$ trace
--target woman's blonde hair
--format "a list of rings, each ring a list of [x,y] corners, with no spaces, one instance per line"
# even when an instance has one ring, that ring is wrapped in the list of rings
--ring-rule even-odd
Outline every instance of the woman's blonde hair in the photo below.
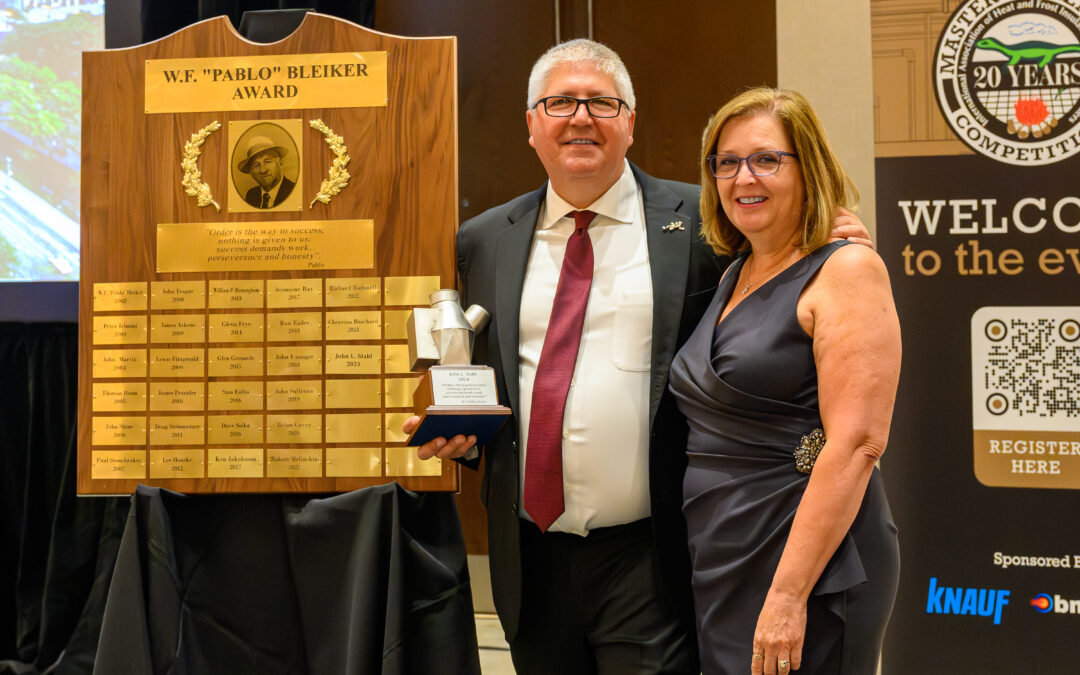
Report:
[[[760,115],[774,115],[781,123],[790,137],[802,171],[806,198],[802,216],[801,249],[809,253],[827,242],[838,207],[853,209],[858,201],[858,191],[845,171],[830,144],[821,123],[806,98],[796,91],[759,87],[741,93],[723,105],[711,119],[704,133],[700,160],[702,191],[700,201],[702,220],[702,233],[707,243],[720,255],[731,255],[747,246],[746,238],[734,227],[721,208],[715,178],[708,167],[707,156],[716,152],[717,140],[724,126],[732,119],[754,117]]]

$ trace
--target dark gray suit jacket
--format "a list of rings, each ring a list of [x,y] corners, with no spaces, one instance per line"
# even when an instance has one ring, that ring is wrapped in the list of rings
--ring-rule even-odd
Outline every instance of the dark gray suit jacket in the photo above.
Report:
[[[650,398],[650,485],[653,529],[660,576],[668,597],[686,619],[689,633],[694,634],[686,528],[681,511],[681,483],[686,464],[686,424],[667,389],[668,370],[675,353],[692,332],[712,298],[727,260],[716,257],[701,237],[697,186],[653,178],[630,164],[642,191],[654,298]],[[477,338],[473,362],[493,366],[497,374],[500,402],[518,410],[519,306],[532,240],[547,186],[494,208],[462,224],[457,235],[458,270],[465,304],[479,304],[491,312],[491,324]],[[519,537],[519,463],[517,419],[514,415],[483,450],[485,469],[481,496],[488,513],[489,552],[494,601],[508,639],[516,636],[521,603],[521,557]]]

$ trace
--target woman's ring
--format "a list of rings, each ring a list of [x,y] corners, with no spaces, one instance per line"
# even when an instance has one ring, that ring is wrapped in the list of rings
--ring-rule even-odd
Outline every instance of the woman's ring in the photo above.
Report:
[[[760,661],[763,659],[763,655],[760,653],[755,653],[757,652],[753,653],[752,657],[754,661]]]
[[[787,670],[789,667],[790,661],[781,659],[777,663],[779,670]]]

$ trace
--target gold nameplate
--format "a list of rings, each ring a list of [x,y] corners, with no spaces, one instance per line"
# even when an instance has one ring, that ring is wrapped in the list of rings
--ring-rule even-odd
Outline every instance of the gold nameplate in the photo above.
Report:
[[[382,441],[380,418],[379,413],[361,413],[357,414],[326,414],[326,443],[378,443]]]
[[[145,411],[147,407],[146,393],[148,388],[144,382],[135,383],[92,383],[92,412],[122,412]]]
[[[380,277],[365,277],[361,278],[329,278],[325,279],[326,289],[326,307],[380,306],[382,299],[382,285]]]
[[[266,383],[266,410],[322,409],[322,380],[298,380],[296,381],[271,381]]]
[[[93,344],[97,345],[132,344],[142,344],[146,343],[147,327],[147,320],[145,316],[94,316],[93,321]]]
[[[264,342],[264,315],[252,313],[233,313],[231,314],[212,314],[209,318],[209,341],[218,343],[237,342]]]
[[[385,399],[387,408],[412,408],[413,404],[413,396],[419,382],[419,378],[411,377],[406,378],[387,378],[384,382]]]
[[[409,276],[407,277],[385,277],[384,282],[384,304],[388,306],[428,306],[430,302],[429,297],[431,293],[441,288],[439,276]]]
[[[404,374],[412,372],[410,367],[409,348],[407,344],[403,345],[385,345],[385,372],[388,374]]]
[[[204,352],[203,348],[180,348],[176,349],[150,349],[149,377],[203,377],[205,372]]]
[[[266,443],[322,443],[322,415],[307,415],[267,415],[266,422]]]
[[[152,310],[171,309],[205,309],[205,283],[201,281],[171,281],[169,282],[151,282],[151,289],[150,306]]]
[[[133,378],[146,377],[147,349],[119,349],[115,350],[93,349],[92,354],[92,378]]]
[[[165,450],[149,450],[149,478],[156,479],[204,478],[205,473],[205,463],[203,449],[169,449]]]
[[[268,280],[267,285],[267,308],[276,308],[323,307],[322,279],[285,279],[283,280]]]
[[[204,407],[204,382],[155,382],[150,384],[149,407],[151,411],[202,411]]]
[[[161,416],[149,418],[149,445],[200,445],[204,443],[204,419],[202,415],[186,415],[184,416]]]
[[[210,415],[207,419],[207,438],[209,444],[261,444],[263,439],[263,419],[262,414],[256,415]]]
[[[393,447],[385,449],[386,461],[386,476],[441,476],[443,471],[442,460],[438,458],[433,458],[426,460],[420,460],[417,455],[416,447]]]
[[[384,313],[384,339],[389,340],[403,340],[408,339],[408,333],[407,322],[412,310],[386,310]]]
[[[382,338],[382,319],[379,311],[353,311],[349,312],[326,312],[326,340],[378,340]]]
[[[325,408],[330,409],[353,408],[381,408],[381,379],[328,379],[325,383]]]
[[[144,100],[146,113],[176,113],[230,111],[288,110],[320,108],[382,107],[387,105],[387,52],[383,51],[354,52],[160,59],[147,60],[145,65]]]
[[[208,452],[207,475],[211,478],[263,478],[263,449],[210,449]]]
[[[93,311],[145,311],[147,307],[147,282],[131,282],[129,283],[93,283],[94,296]]]
[[[260,280],[234,280],[230,281],[209,281],[209,308],[214,309],[244,308],[255,309],[261,309],[264,305],[264,282]]]
[[[208,409],[213,410],[263,410],[263,382],[258,382],[209,382]]]
[[[409,436],[402,431],[402,426],[405,420],[414,414],[411,410],[408,412],[392,412],[384,413],[384,424],[386,428],[386,443],[394,443],[405,442]]]
[[[267,375],[272,376],[317,375],[322,373],[322,347],[267,347]]]
[[[151,315],[150,337],[152,343],[205,343],[205,317],[200,314],[170,314],[168,315]]]
[[[197,223],[159,224],[157,230],[157,272],[211,272],[297,270],[368,269],[374,268],[374,220],[302,221],[276,221],[272,223]],[[267,306],[271,307],[270,285],[268,281]]]
[[[328,447],[325,451],[326,477],[378,477],[382,475],[382,453],[381,448],[354,448]]]
[[[211,377],[242,376],[263,376],[263,347],[251,347],[249,348],[208,348],[208,372]]]
[[[91,478],[95,480],[122,479],[141,479],[146,477],[146,452],[142,450],[126,450],[122,451],[95,451],[91,453]]]
[[[112,417],[94,416],[91,420],[92,433],[91,443],[96,446],[119,445],[144,445],[146,441],[146,418],[141,416],[121,417]]]
[[[328,345],[326,348],[327,356],[326,373],[340,375],[356,375],[379,374],[381,370],[381,363],[382,345]]]
[[[268,449],[266,453],[266,477],[300,478],[305,477],[322,477],[323,459],[321,449]]]
[[[318,312],[291,312],[287,313],[269,313],[266,317],[267,328],[266,332],[268,341],[318,341],[322,339],[322,314]]]

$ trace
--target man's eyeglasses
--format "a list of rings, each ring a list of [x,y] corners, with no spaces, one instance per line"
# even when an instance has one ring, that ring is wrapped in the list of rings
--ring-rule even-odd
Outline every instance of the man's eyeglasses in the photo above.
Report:
[[[629,107],[625,101],[615,97],[605,97],[577,98],[566,96],[549,96],[537,100],[533,107],[535,109],[542,106],[546,114],[553,117],[573,117],[583,103],[586,107],[587,111],[592,117],[601,118],[612,118],[618,116],[623,106]]]
[[[742,162],[745,162],[750,172],[757,177],[773,175],[779,170],[784,156],[798,158],[796,154],[783,151],[761,151],[742,157],[732,154],[713,154],[706,157],[707,164],[714,177],[721,179],[730,179],[736,177]]]

